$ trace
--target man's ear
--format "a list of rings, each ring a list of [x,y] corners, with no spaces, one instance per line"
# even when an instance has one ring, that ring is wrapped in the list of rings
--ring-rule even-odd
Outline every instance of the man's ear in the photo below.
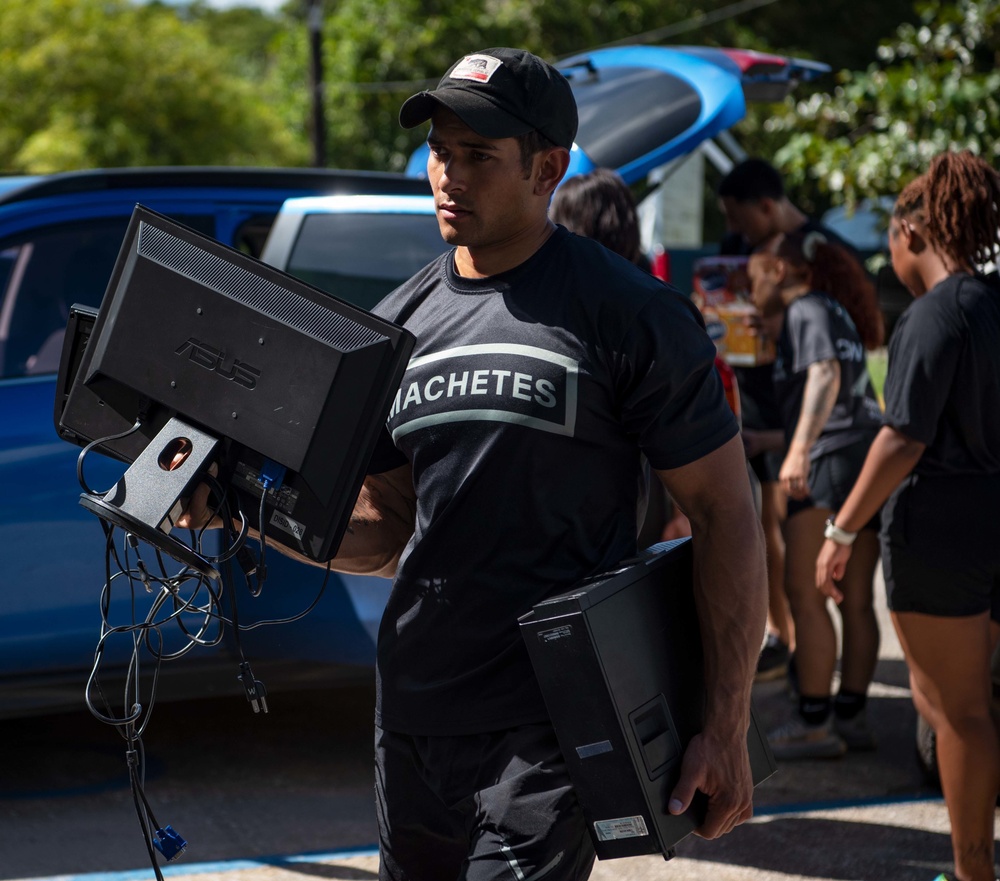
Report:
[[[756,200],[756,206],[760,212],[769,218],[772,218],[775,214],[777,210],[777,202],[772,197],[764,196]]]
[[[566,173],[569,163],[569,151],[562,147],[545,149],[536,154],[534,162],[534,194],[547,198],[552,194]]]

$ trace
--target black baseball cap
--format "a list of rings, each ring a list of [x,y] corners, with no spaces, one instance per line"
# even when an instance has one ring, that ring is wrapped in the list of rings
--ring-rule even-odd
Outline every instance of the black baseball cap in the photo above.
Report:
[[[565,77],[551,65],[525,50],[509,48],[490,48],[463,57],[450,68],[433,91],[422,91],[406,100],[400,109],[399,122],[405,128],[412,128],[428,120],[438,106],[447,107],[475,132],[487,138],[515,137],[536,130],[558,146],[571,149],[576,135],[578,120],[575,98]]]

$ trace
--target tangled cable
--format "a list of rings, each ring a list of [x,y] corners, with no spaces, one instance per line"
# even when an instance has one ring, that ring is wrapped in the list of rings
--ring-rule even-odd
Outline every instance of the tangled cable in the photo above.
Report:
[[[266,575],[264,534],[260,534],[260,552],[257,560],[247,546],[250,525],[234,492],[230,494],[214,476],[207,474],[200,479],[210,487],[209,523],[218,515],[222,522],[222,551],[216,555],[205,553],[209,529],[188,530],[188,544],[200,557],[219,566],[220,579],[216,582],[186,565],[173,572],[160,550],[119,526],[100,520],[105,537],[105,581],[100,594],[100,632],[83,699],[94,718],[115,728],[126,742],[126,756],[133,802],[157,881],[163,881],[155,853],[170,861],[181,854],[188,844],[170,827],[158,824],[144,792],[145,756],[142,739],[154,708],[162,663],[183,657],[195,649],[219,646],[229,626],[238,656],[238,678],[255,713],[268,711],[265,686],[255,678],[240,641],[240,632],[263,626],[295,622],[310,612],[323,597],[332,570],[328,564],[318,593],[305,610],[287,618],[263,620],[241,625],[232,562],[236,558],[249,596],[258,597]],[[101,671],[111,643],[125,639],[129,655],[119,713],[115,711],[101,683]],[[82,449],[77,460],[77,476],[84,493],[92,497],[102,496],[88,486],[84,476],[84,459],[94,448],[126,437],[142,428],[140,418],[129,430],[91,442]],[[126,620],[112,620],[112,609],[124,606],[112,603],[112,593],[126,592]],[[268,491],[263,487],[257,521],[262,524]],[[152,665],[147,688],[142,676]],[[226,596],[229,614],[222,603]]]

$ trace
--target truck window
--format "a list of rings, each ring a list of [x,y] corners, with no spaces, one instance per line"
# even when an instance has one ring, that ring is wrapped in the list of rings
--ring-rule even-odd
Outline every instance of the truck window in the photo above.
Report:
[[[286,271],[340,298],[366,309],[371,309],[387,294],[446,249],[434,214],[383,214],[343,213],[339,214],[314,214],[305,218]]]
[[[45,228],[34,234],[23,235],[0,244],[1,262],[8,267],[4,286],[0,291],[0,377],[7,378],[57,371],[62,337],[71,304],[98,305],[102,298],[128,222],[128,217],[94,219]]]
[[[98,307],[103,297],[129,221],[129,216],[94,218],[48,226],[0,241],[0,379],[54,373],[58,370],[63,335],[71,306],[76,303]],[[189,214],[176,219],[209,235],[215,232],[214,217]]]

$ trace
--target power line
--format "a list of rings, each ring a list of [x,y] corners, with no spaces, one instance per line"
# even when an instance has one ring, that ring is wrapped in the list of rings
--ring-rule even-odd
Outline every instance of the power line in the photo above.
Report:
[[[773,4],[780,0],[741,0],[714,11],[691,17],[683,21],[608,43],[571,53],[567,57],[614,46],[657,42],[667,38],[698,30],[713,24],[732,19],[746,12]],[[339,82],[336,86],[355,92],[369,94],[419,91],[435,87],[439,81],[435,79],[358,83]]]
[[[339,82],[334,85],[350,90],[363,93],[398,92],[413,92],[432,89],[438,84],[440,78],[404,81],[388,81],[355,83],[345,82]]]
[[[666,26],[631,37],[625,38],[598,46],[586,51],[623,45],[655,42],[684,33],[700,29],[706,26],[734,18],[746,12],[773,4],[779,0],[743,0],[711,12],[693,16],[684,21]]]

